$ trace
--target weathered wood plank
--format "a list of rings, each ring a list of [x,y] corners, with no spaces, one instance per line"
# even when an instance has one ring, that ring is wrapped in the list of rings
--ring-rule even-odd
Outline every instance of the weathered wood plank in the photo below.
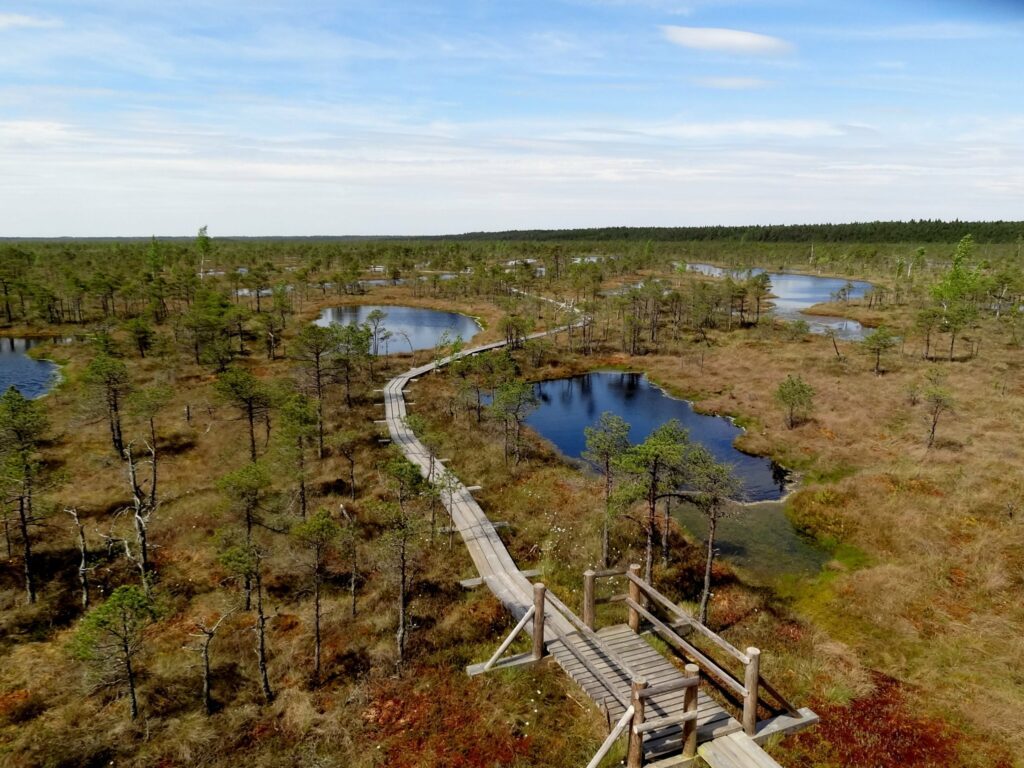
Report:
[[[742,733],[733,733],[723,738],[717,739],[700,747],[698,751],[701,758],[712,768],[782,768],[779,764],[748,736]]]

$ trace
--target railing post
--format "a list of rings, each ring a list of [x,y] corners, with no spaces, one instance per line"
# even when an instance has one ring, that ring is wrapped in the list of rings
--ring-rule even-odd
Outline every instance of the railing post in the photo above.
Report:
[[[543,583],[536,583],[534,586],[534,608],[535,610],[533,620],[533,658],[538,661],[544,657],[544,641],[546,588]]]
[[[643,597],[641,588],[636,582],[631,579],[629,581],[629,596],[631,600],[638,604],[643,605]],[[639,632],[640,622],[640,615],[634,608],[630,607],[628,619],[628,624],[631,630],[635,632]],[[639,579],[640,569],[640,564],[631,564],[628,569],[629,574]]]
[[[683,757],[692,757],[696,755],[697,747],[697,725],[696,716],[684,724],[682,737],[683,741]],[[698,700],[699,686],[695,685],[686,689],[684,695],[684,711],[696,713],[698,708]],[[699,666],[695,664],[685,664],[685,673],[689,677],[699,676]]]
[[[745,681],[746,695],[744,699],[743,714],[743,727],[746,734],[750,736],[755,735],[757,723],[757,713],[759,694],[759,662],[760,650],[754,647],[749,647],[745,650],[749,660],[745,670]]]
[[[629,733],[627,768],[642,768],[643,762],[643,734],[637,732],[636,728],[645,722],[644,700],[641,695],[642,691],[648,687],[648,681],[641,679],[632,681],[632,705],[634,709],[632,724]]]
[[[596,618],[595,586],[596,578],[595,573],[592,569],[588,569],[583,574],[583,623],[591,630],[595,630]]]

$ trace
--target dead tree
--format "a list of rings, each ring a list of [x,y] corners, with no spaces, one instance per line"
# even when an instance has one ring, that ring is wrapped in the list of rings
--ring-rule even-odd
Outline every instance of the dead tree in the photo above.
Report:
[[[84,526],[81,521],[78,514],[77,508],[66,508],[65,512],[70,515],[77,529],[80,558],[78,573],[82,596],[81,597],[83,609],[89,609],[89,588],[88,573],[92,569],[88,567],[88,553]]]
[[[187,650],[199,653],[201,657],[202,675],[202,697],[205,711],[207,715],[213,714],[215,702],[212,697],[211,684],[210,646],[222,623],[238,609],[232,609],[224,613],[211,627],[201,621],[195,621],[194,626],[198,631],[189,635],[198,639],[198,643],[194,646],[186,646]]]

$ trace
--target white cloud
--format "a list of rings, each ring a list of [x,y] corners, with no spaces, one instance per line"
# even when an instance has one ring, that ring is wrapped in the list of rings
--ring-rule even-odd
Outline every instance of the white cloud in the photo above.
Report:
[[[74,138],[74,134],[69,125],[52,121],[38,120],[15,120],[13,121],[0,121],[0,146],[9,143],[40,145],[46,144],[50,145],[60,143]]]
[[[664,37],[674,44],[691,49],[747,55],[779,55],[791,52],[793,48],[792,44],[780,38],[746,31],[721,28],[699,27],[689,27],[666,25],[661,27]]]
[[[52,28],[61,26],[60,21],[55,19],[36,17],[20,14],[0,13],[0,31],[11,29],[28,28],[40,29],[45,28]]]
[[[747,90],[764,88],[770,86],[771,82],[760,78],[752,77],[698,77],[692,79],[693,84],[707,88],[723,90]]]

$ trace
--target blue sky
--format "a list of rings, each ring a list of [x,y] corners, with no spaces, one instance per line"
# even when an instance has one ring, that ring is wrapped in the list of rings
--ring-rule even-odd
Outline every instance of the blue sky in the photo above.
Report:
[[[211,234],[429,234],[507,228],[822,222],[905,218],[1024,219],[1024,2],[1005,0],[828,3],[797,0],[549,0],[545,2],[357,2],[62,0],[0,3],[0,236],[189,234],[208,223]]]

